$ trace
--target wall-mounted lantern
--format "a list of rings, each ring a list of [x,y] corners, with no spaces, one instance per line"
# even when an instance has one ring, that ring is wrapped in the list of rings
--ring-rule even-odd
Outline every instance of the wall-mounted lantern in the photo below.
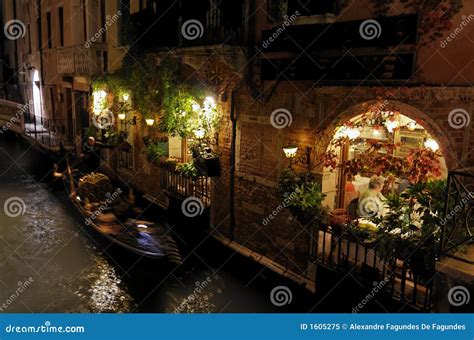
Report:
[[[285,157],[289,159],[290,163],[289,164],[290,169],[294,164],[306,164],[309,172],[311,169],[311,153],[312,149],[309,146],[305,148],[305,154],[299,157],[297,157],[298,149],[298,147],[293,145],[289,145],[282,148],[285,155]]]
[[[132,119],[128,120],[126,120],[126,114],[124,113],[120,113],[119,115],[118,113],[118,118],[122,124],[127,124],[135,126],[137,123],[137,119],[135,115],[134,115]]]

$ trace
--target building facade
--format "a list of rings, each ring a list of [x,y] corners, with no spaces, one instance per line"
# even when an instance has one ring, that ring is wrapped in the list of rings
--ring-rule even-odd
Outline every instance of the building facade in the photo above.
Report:
[[[122,1],[108,0],[36,1],[6,0],[4,4],[4,22],[19,18],[27,30],[9,51],[11,60],[15,60],[23,96],[32,102],[28,135],[42,131],[54,140],[44,142],[56,147],[59,140],[79,148],[91,124],[92,86],[94,77],[117,70],[126,51],[138,44],[156,59],[158,69],[162,59],[171,58],[184,67],[182,77],[191,74],[218,102],[223,114],[214,146],[220,160],[220,176],[202,179],[200,183],[185,178],[182,186],[169,170],[149,161],[145,154],[146,138],[161,136],[138,115],[115,121],[116,128],[127,132],[127,147],[104,152],[103,171],[132,187],[153,203],[167,207],[170,197],[198,196],[209,210],[212,235],[235,250],[256,260],[281,273],[309,286],[315,283],[314,231],[303,226],[282,205],[282,198],[278,190],[278,175],[290,164],[282,149],[286,145],[298,146],[297,159],[308,155],[303,150],[310,150],[311,172],[322,184],[327,204],[334,210],[341,195],[336,176],[318,163],[318,156],[328,149],[338,126],[366,112],[368,106],[383,102],[388,110],[395,110],[419,124],[439,144],[445,163],[445,171],[474,166],[474,124],[470,123],[474,109],[474,63],[474,4],[468,1],[451,17],[451,23],[425,44],[425,20],[433,20],[399,4],[388,9],[384,16],[377,17],[374,35],[361,29],[362,25],[375,15],[371,0],[356,6],[337,1],[300,2],[291,0],[221,1],[204,0],[186,4],[172,1]],[[185,161],[189,152],[187,139],[169,136],[167,140],[168,154]],[[183,26],[191,20],[198,21],[198,37],[189,37]],[[465,115],[459,125],[452,124],[452,112],[457,110]],[[125,40],[130,27],[139,33],[132,42]],[[304,171],[309,163],[307,159],[293,167]]]

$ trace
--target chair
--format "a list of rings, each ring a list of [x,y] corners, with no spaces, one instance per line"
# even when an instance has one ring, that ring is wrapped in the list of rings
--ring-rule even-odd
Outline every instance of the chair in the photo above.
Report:
[[[358,204],[359,199],[358,198],[354,198],[349,204],[347,208],[348,214],[351,220],[354,220],[358,218],[357,214]]]

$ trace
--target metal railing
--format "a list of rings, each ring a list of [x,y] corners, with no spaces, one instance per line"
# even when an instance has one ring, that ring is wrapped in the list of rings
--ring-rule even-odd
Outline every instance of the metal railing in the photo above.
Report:
[[[443,220],[439,256],[452,256],[462,261],[474,263],[474,259],[471,258],[459,256],[458,251],[473,245],[474,242],[474,168],[464,169],[450,171],[448,177],[447,195],[445,203],[445,212]]]
[[[107,50],[107,43],[94,43],[87,47],[84,44],[57,48],[57,57],[58,73],[68,75],[90,75],[104,71],[106,65],[105,54]]]
[[[72,136],[67,136],[66,132],[68,122],[64,119],[53,119],[30,115],[25,116],[25,135],[35,139],[42,144],[51,148],[54,147],[59,147],[61,140],[66,145],[72,145]]]
[[[170,170],[163,167],[162,166],[160,174],[160,186],[170,194],[176,197],[180,198],[195,197],[201,200],[205,207],[210,207],[211,203],[211,178],[206,176],[200,176],[193,178],[188,177],[174,170]]]
[[[373,287],[374,282],[386,282],[383,286],[385,292],[392,298],[419,310],[429,311],[432,305],[431,299],[433,287],[432,275],[422,275],[414,270],[410,260],[403,260],[394,258],[389,261],[380,259],[376,249],[368,245],[363,244],[346,233],[335,233],[330,230],[321,230],[313,229],[310,247],[311,256],[316,264],[344,273],[349,272],[361,282],[365,282],[369,288]]]

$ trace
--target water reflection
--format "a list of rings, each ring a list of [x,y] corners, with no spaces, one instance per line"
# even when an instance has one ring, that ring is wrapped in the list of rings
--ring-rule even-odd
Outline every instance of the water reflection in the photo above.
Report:
[[[111,244],[84,224],[83,220],[68,203],[63,188],[56,188],[39,182],[51,168],[37,152],[18,143],[7,143],[0,136],[0,312],[29,312],[86,313],[133,312],[203,313],[226,312],[270,312],[277,311],[270,301],[269,294],[274,285],[273,281],[268,281],[260,266],[250,266],[229,250],[220,248],[214,243],[202,245],[197,252],[192,246],[180,239],[186,258],[185,264],[177,267],[169,262],[149,259],[137,256]],[[12,197],[21,198],[25,204],[25,213],[13,218],[4,213],[3,202]],[[31,278],[26,288],[22,285]],[[190,226],[179,226],[184,230]],[[23,287],[19,292],[19,281]]]
[[[4,312],[128,312],[135,309],[134,301],[117,275],[115,269],[104,256],[97,251],[97,241],[88,234],[81,230],[82,226],[78,223],[65,203],[65,196],[60,192],[52,192],[49,186],[37,182],[38,178],[29,177],[29,173],[37,175],[38,155],[31,150],[26,151],[14,144],[4,146],[0,151],[4,155],[0,159],[0,306]],[[12,197],[18,197],[25,202],[25,212],[15,217],[10,217],[3,208],[5,202]],[[19,281],[22,285],[19,290]],[[24,286],[25,281],[30,283]]]

